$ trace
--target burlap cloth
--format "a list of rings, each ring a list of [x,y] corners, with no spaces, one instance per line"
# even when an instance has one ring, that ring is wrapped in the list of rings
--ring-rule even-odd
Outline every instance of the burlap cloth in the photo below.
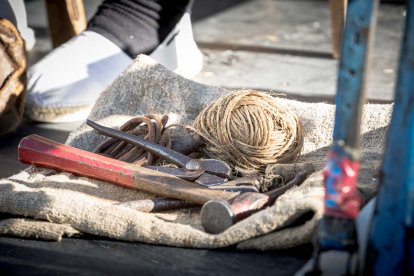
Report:
[[[253,248],[262,250],[288,248],[311,241],[323,210],[323,190],[320,171],[313,174],[300,186],[290,190],[277,200],[275,204],[234,225],[221,234],[215,235],[205,233],[200,225],[199,208],[193,208],[161,213],[149,214],[116,205],[118,203],[154,197],[139,191],[125,189],[114,185],[55,171],[35,167],[31,167],[13,176],[0,181],[0,213],[6,213],[13,217],[0,221],[0,233],[42,239],[59,240],[64,236],[86,233],[122,240],[183,247],[206,248],[215,248],[235,245],[241,249]],[[190,123],[204,106],[229,90],[203,85],[180,77],[161,66],[147,56],[139,56],[112,84],[98,99],[89,118],[109,127],[118,127],[133,116],[140,114],[169,114],[170,123]],[[305,138],[304,147],[300,161],[312,162],[317,170],[322,169],[327,149],[332,140],[334,106],[326,103],[306,103],[281,98],[280,102],[290,107],[301,118]],[[360,190],[365,200],[374,195],[387,127],[393,105],[370,104],[365,106],[362,129],[364,153],[360,181]],[[96,134],[88,127],[83,125],[69,135],[67,144],[91,151],[102,141],[103,137]],[[290,170],[288,165],[268,169]]]

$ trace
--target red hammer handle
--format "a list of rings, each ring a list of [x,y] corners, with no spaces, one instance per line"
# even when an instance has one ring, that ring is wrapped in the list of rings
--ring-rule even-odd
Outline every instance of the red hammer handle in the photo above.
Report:
[[[228,200],[239,194],[237,193],[228,192],[208,189],[188,181],[173,176],[168,174],[130,164],[76,148],[58,143],[37,135],[31,135],[22,139],[18,148],[18,155],[21,162],[72,173],[77,175],[84,176],[112,183],[123,187],[137,189],[165,197],[180,199],[195,203],[202,204],[212,199],[221,199]]]

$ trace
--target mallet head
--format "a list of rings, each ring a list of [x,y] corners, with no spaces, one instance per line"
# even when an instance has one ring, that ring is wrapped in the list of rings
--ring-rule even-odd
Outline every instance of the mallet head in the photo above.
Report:
[[[211,200],[203,205],[201,212],[201,219],[202,225],[205,231],[212,234],[217,234],[222,232],[234,224],[236,220],[235,216],[228,201],[222,200]]]
[[[229,201],[223,200],[210,200],[206,203],[204,205],[201,211],[201,221],[205,231],[209,233],[216,234],[224,231],[237,222],[245,218],[263,208],[269,202],[269,197],[268,195],[255,192],[246,192],[238,195]]]

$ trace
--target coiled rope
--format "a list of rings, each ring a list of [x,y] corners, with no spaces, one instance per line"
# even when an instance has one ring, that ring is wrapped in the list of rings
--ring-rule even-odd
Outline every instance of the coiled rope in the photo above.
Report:
[[[244,174],[256,172],[263,172],[268,164],[293,162],[297,159],[303,146],[303,139],[301,123],[295,113],[285,106],[279,103],[277,99],[265,93],[251,90],[243,90],[233,92],[217,100],[203,110],[197,117],[192,126],[197,133],[207,141],[202,151],[210,158],[215,158],[227,162],[234,167],[236,171]]]

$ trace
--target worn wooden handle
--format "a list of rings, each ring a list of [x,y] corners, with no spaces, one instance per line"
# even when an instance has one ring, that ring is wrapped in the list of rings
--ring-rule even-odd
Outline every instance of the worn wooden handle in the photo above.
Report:
[[[240,193],[229,192],[209,189],[171,175],[131,164],[69,146],[58,143],[37,135],[31,135],[22,139],[18,148],[18,157],[21,162],[38,166],[69,172],[77,175],[84,176],[108,182],[128,188],[137,189],[147,192],[166,197],[179,199],[195,203],[202,204],[212,199],[228,200],[238,195]]]

